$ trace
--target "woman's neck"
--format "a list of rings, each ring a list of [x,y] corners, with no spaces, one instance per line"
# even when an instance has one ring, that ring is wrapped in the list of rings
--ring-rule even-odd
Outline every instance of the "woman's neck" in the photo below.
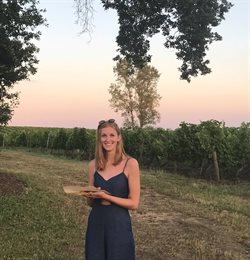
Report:
[[[106,157],[107,155],[106,159],[107,165],[112,165],[114,163],[115,159],[115,152],[107,152]]]

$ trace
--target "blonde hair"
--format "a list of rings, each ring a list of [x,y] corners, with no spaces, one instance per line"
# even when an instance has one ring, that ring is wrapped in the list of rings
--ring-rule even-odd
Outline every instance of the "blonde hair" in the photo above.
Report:
[[[115,165],[119,164],[122,160],[124,155],[126,155],[123,144],[123,141],[120,128],[118,126],[113,119],[109,119],[111,120],[103,121],[105,120],[100,121],[98,127],[96,131],[96,142],[95,155],[95,159],[96,169],[99,170],[104,170],[106,166],[107,158],[107,152],[103,147],[101,141],[101,129],[108,127],[112,127],[117,133],[120,138],[119,142],[117,144],[116,148],[116,152],[113,165]]]

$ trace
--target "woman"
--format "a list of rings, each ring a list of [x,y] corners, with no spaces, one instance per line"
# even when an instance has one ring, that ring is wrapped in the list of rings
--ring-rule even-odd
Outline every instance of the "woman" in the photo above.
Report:
[[[123,142],[120,130],[114,119],[100,121],[97,130],[95,159],[89,163],[89,185],[97,187],[108,192],[100,191],[87,194],[88,202],[92,207],[89,217],[86,235],[85,254],[87,260],[135,260],[135,248],[130,217],[128,210],[133,210],[138,209],[140,193],[140,183],[139,168],[137,160],[126,155],[123,146]]]

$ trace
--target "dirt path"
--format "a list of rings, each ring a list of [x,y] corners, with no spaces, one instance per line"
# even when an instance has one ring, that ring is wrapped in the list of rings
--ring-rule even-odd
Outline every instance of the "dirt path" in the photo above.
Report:
[[[173,259],[177,260],[198,259],[250,259],[250,242],[236,235],[234,231],[226,226],[221,226],[217,221],[198,216],[199,212],[194,212],[193,206],[185,201],[175,200],[155,192],[155,191],[143,186],[142,192],[140,209],[136,212],[132,213],[135,228],[134,229],[135,235],[137,242],[137,253],[138,259],[149,260],[155,259],[160,260]]]

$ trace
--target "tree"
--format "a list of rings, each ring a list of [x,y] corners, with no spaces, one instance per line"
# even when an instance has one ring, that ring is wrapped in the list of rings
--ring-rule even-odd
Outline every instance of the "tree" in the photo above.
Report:
[[[6,93],[6,89],[2,87],[1,86],[0,101],[0,129],[1,131],[1,127],[7,125],[8,121],[11,120],[11,119],[13,115],[14,109],[19,103],[19,98],[18,94],[20,93]]]
[[[167,48],[172,48],[176,50],[176,55],[183,63],[179,69],[181,73],[181,78],[190,82],[192,76],[198,76],[199,73],[203,75],[212,72],[208,66],[209,60],[205,59],[209,44],[215,41],[222,40],[222,38],[217,32],[213,32],[213,28],[219,25],[224,18],[225,12],[226,14],[233,5],[227,0],[150,0],[146,1],[136,0],[101,0],[102,4],[105,9],[116,9],[118,16],[118,21],[120,25],[119,32],[116,39],[119,53],[115,60],[119,60],[125,57],[130,63],[137,67],[142,67],[146,64],[151,61],[151,57],[148,53],[150,46],[149,38],[158,33],[161,32],[165,38],[164,46]],[[91,5],[94,0],[75,0],[77,8],[78,20],[83,26],[83,31],[90,31],[92,24],[85,21],[91,18]]]
[[[172,152],[175,156],[176,161],[180,162],[183,164],[185,162],[192,165],[193,168],[195,168],[199,165],[200,166],[201,164],[201,172],[202,170],[202,165],[204,154],[203,150],[200,145],[200,142],[197,135],[198,134],[200,129],[198,125],[189,123],[181,122],[179,126],[180,127],[175,130],[175,133],[172,144],[173,147]],[[176,163],[176,167],[177,169],[177,165]]]
[[[35,66],[38,62],[38,61],[35,55],[39,50],[34,44],[34,40],[39,40],[41,32],[35,29],[40,25],[45,24],[45,20],[41,13],[45,11],[37,9],[38,1],[34,0],[0,0],[0,126],[6,125],[12,117],[14,108],[18,103],[18,93],[11,93],[10,91],[15,83],[24,79],[28,79],[30,75],[35,74],[37,70]]]
[[[64,128],[61,128],[57,130],[53,143],[53,149],[58,150],[65,150],[67,139],[68,137],[66,132]]]
[[[198,138],[202,147],[208,154],[209,158],[212,158],[213,162],[214,170],[214,176],[216,180],[216,181],[220,181],[221,176],[220,175],[219,165],[218,154],[222,148],[222,147],[224,143],[225,136],[224,131],[225,126],[224,122],[220,122],[216,120],[210,120],[206,121],[202,121],[200,125],[200,129],[199,133],[197,133]]]
[[[117,64],[114,68],[114,72],[116,76],[116,83],[111,84],[109,88],[109,92],[111,95],[110,103],[112,108],[117,112],[121,111],[121,114],[124,119],[124,125],[128,127],[135,128],[136,126],[143,127],[149,125],[154,125],[160,118],[160,116],[156,109],[159,104],[160,96],[157,92],[157,83],[160,76],[158,72],[154,67],[147,65],[140,69],[136,69],[133,74],[131,74],[132,66],[124,59],[117,62]]]

